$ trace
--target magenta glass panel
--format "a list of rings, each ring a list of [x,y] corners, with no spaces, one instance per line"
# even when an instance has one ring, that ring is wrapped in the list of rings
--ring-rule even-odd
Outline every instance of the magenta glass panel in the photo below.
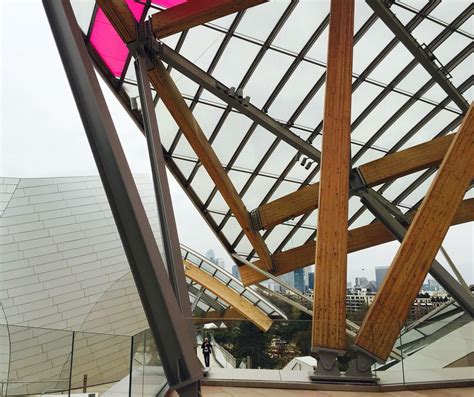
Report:
[[[129,51],[127,47],[123,42],[101,9],[99,8],[97,12],[91,32],[90,41],[107,66],[115,77],[120,77],[123,72]],[[133,0],[125,0],[128,6],[137,21],[141,19],[144,9],[144,5]],[[152,0],[154,4],[169,8],[182,3],[186,2],[186,0]]]

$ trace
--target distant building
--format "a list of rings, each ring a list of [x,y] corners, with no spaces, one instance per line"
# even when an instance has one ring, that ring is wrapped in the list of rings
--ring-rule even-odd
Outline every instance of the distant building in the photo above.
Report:
[[[362,290],[355,293],[346,295],[346,309],[347,313],[355,313],[362,309],[363,307],[371,305],[375,298],[375,292],[368,292],[364,287]]]
[[[294,287],[303,293],[305,290],[304,273],[304,269],[298,269],[293,272],[294,279]]]
[[[308,281],[307,290],[313,290],[314,288],[314,272],[309,272],[308,275]]]
[[[368,279],[365,277],[356,277],[355,280],[355,284],[354,289],[356,289],[367,288],[368,284]]]
[[[376,278],[375,282],[377,289],[377,290],[381,288],[380,287],[387,272],[389,268],[388,266],[382,266],[378,267],[375,267],[375,274]]]
[[[237,265],[234,264],[232,267],[232,275],[236,278],[240,280],[240,276],[239,271]]]

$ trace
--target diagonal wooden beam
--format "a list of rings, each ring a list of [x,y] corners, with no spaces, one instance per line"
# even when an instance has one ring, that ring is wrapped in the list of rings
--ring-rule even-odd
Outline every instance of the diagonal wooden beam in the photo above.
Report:
[[[348,231],[348,252],[354,252],[372,247],[396,240],[396,239],[383,224],[377,221],[371,224],[357,228]],[[273,261],[275,268],[273,274],[277,276],[314,264],[315,260],[314,255],[315,243],[314,241],[286,251],[280,252],[272,256]],[[461,224],[474,221],[474,199],[466,199],[461,204],[458,209],[451,225]],[[266,280],[265,276],[253,270],[249,266],[241,265],[239,269],[242,281],[245,286],[251,285]],[[256,260],[255,264],[261,268],[260,262]],[[413,218],[416,211],[408,215]]]
[[[154,68],[148,71],[150,81],[188,141],[231,210],[252,246],[265,264],[266,270],[271,270],[272,266],[270,253],[262,237],[253,228],[249,214],[231,181],[221,164],[213,149],[184,100],[174,82],[160,60],[156,59]],[[131,27],[136,25],[134,18],[124,0],[98,0],[101,7],[121,36],[124,41],[135,41],[136,35]]]
[[[186,276],[202,286],[216,295],[228,304],[240,314],[253,323],[259,328],[264,331],[268,330],[272,324],[272,320],[261,310],[243,297],[227,286],[188,261],[183,261]]]
[[[457,208],[464,196],[466,189],[471,182],[472,172],[474,168],[474,105],[471,105],[456,136],[449,149],[432,184],[407,232],[391,265],[380,289],[366,316],[354,344],[380,361],[386,360],[406,319],[412,304],[417,295],[453,219]]]
[[[317,351],[321,348],[339,350],[346,350],[346,299],[347,259],[349,180],[351,155],[350,150],[350,129],[352,82],[352,68],[354,17],[354,0],[331,0],[328,45],[325,100],[324,109],[321,170],[321,179],[319,189],[318,235],[316,245],[316,265],[312,330],[312,350]]]
[[[187,2],[157,13],[152,15],[151,20],[152,29],[156,38],[160,39],[222,17],[266,2],[268,0],[188,0]]]
[[[360,166],[359,169],[368,185],[370,187],[431,167],[439,166],[445,155],[455,135],[451,134],[389,155],[379,159]],[[259,207],[258,210],[263,230],[267,229],[297,216],[310,212],[318,207],[319,184],[315,183]]]

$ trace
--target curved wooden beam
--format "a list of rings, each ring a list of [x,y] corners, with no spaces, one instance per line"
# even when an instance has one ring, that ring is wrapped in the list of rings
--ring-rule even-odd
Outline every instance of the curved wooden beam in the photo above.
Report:
[[[252,304],[233,290],[193,264],[185,260],[184,261],[185,275],[192,280],[199,284],[219,297],[233,308],[241,315],[253,323],[259,328],[264,331],[268,331],[272,324],[272,320],[262,311],[257,307]]]

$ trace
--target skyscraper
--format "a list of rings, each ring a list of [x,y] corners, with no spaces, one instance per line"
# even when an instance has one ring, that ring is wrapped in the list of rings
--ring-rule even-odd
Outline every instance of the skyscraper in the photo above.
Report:
[[[304,269],[298,269],[294,271],[294,287],[299,290],[299,291],[304,292],[305,288],[304,277]]]
[[[388,266],[382,266],[378,267],[375,267],[376,285],[377,289],[379,289],[387,272],[389,268]]]
[[[312,271],[308,273],[308,282],[307,289],[312,290],[314,289],[314,272]]]

